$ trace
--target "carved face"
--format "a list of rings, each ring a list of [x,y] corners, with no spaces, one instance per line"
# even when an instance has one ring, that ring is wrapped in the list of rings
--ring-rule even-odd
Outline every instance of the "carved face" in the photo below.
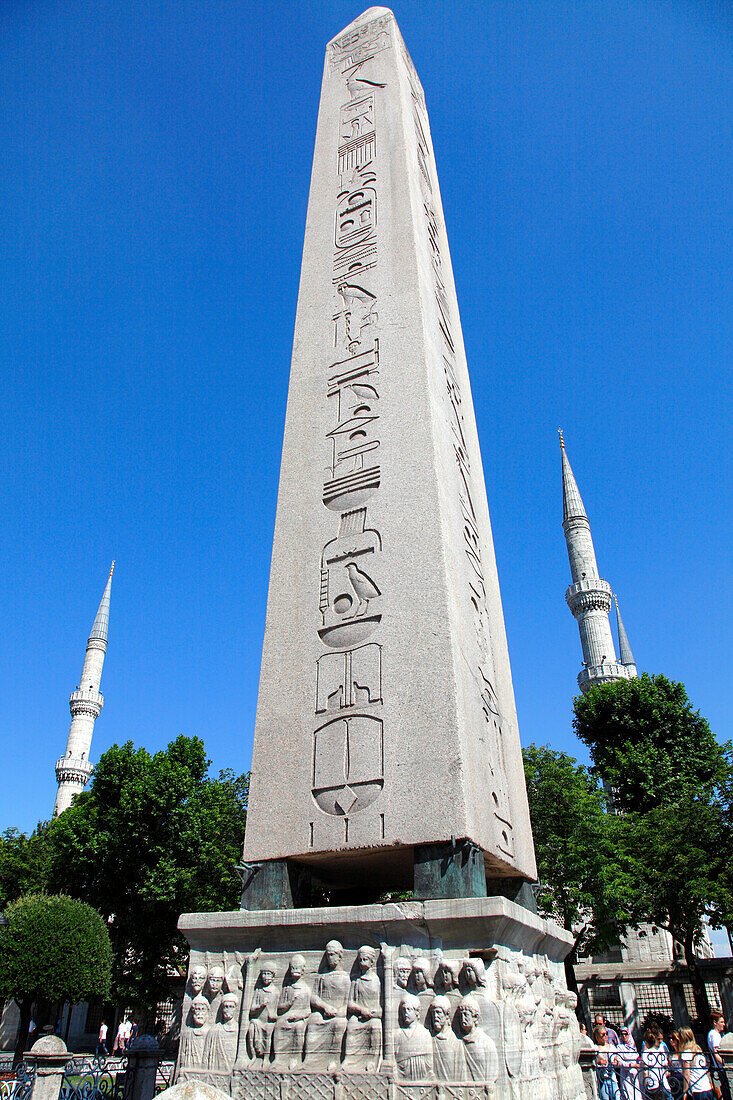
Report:
[[[400,958],[395,965],[395,983],[402,988],[407,988],[407,986],[412,967],[409,960]]]
[[[473,989],[477,987],[478,983],[478,976],[471,962],[465,965],[465,975],[467,984]]]
[[[201,993],[207,978],[207,969],[203,966],[196,966],[191,970],[190,981],[191,987],[195,994]]]
[[[262,970],[260,976],[262,985],[266,987],[272,984],[275,976],[274,970],[266,968]]]
[[[326,958],[329,969],[334,970],[339,969],[343,955],[343,947],[336,941],[332,941],[326,945]]]
[[[419,1002],[417,1005],[414,998],[405,998],[400,1004],[399,1009],[400,1021],[403,1027],[408,1027],[417,1020],[419,1013]]]
[[[227,995],[222,999],[221,1006],[221,1012],[223,1021],[226,1022],[232,1020],[236,1012],[238,1001],[236,997],[231,995]]]
[[[417,965],[413,967],[413,972],[415,988],[420,992],[425,991],[428,987],[428,980],[426,970],[422,967]]]
[[[191,1009],[192,1021],[194,1027],[201,1027],[207,1022],[209,1010],[208,1004],[204,998],[195,998],[192,1002]]]
[[[211,968],[208,978],[208,984],[211,991],[214,995],[216,995],[221,992],[224,979],[224,973],[223,968],[216,966]]]
[[[449,1015],[443,1006],[434,1004],[432,1009],[433,1021],[436,1031],[442,1031],[449,1020]]]
[[[440,975],[444,990],[451,990],[455,988],[457,984],[456,977],[450,967],[443,965],[440,969]]]
[[[373,969],[376,963],[376,952],[370,947],[366,946],[359,949],[357,957],[358,965],[362,973],[366,974]]]
[[[459,1008],[459,1020],[462,1031],[466,1034],[473,1030],[477,1023],[479,1016],[478,1007],[469,1003],[463,1002]]]
[[[294,980],[298,980],[302,977],[306,967],[306,963],[304,957],[298,954],[291,957],[290,966],[291,975]]]

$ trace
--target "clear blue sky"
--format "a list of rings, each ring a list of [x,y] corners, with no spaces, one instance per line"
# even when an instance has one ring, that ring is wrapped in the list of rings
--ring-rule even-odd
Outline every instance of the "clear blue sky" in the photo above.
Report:
[[[113,556],[116,560],[109,645],[92,757],[126,738],[155,750],[180,733],[202,735],[215,767],[249,768],[292,332],[324,45],[362,9],[355,3],[258,4],[221,0],[5,0],[0,9],[1,394],[4,429],[0,574],[2,672],[0,826],[30,827],[53,810],[55,761],[66,745],[69,693],[79,681],[85,643]],[[681,679],[721,737],[730,736],[730,530],[726,387],[731,342],[731,7],[697,0],[482,0],[473,4],[409,0],[394,9],[427,95],[477,412],[523,739],[583,754],[570,729],[580,656],[577,628],[563,600],[569,575],[561,525],[560,462],[556,431],[561,424],[592,525],[601,572],[616,588],[639,667]]]

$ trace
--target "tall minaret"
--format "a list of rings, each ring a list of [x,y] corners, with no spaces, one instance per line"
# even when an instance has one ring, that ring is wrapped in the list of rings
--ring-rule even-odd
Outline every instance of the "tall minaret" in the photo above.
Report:
[[[619,655],[620,663],[626,667],[629,671],[629,678],[633,679],[637,677],[637,672],[636,665],[619,609],[618,598],[614,593],[614,600],[616,612],[617,630],[619,645]]]
[[[571,570],[572,583],[566,592],[566,600],[578,624],[583,655],[584,665],[578,677],[578,684],[583,692],[596,685],[636,677],[636,667],[617,661],[609,617],[613,592],[609,584],[599,576],[589,522],[565,449],[563,433],[559,430],[562,459],[563,501],[563,524]],[[631,651],[624,631],[623,636],[629,656]]]
[[[58,787],[54,811],[54,818],[70,806],[73,796],[83,790],[93,771],[89,758],[95,721],[101,712],[104,700],[99,690],[104,659],[107,647],[111,585],[114,567],[113,561],[108,580],[88,640],[80,684],[70,697],[69,704],[72,717],[65,756],[58,760],[55,767]]]

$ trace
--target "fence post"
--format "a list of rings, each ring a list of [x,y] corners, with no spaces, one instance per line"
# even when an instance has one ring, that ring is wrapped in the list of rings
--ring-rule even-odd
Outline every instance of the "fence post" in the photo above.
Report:
[[[156,1077],[161,1054],[158,1042],[151,1036],[144,1035],[136,1038],[131,1044],[127,1051],[127,1066],[124,1082],[124,1100],[152,1100],[155,1095]]]
[[[65,1066],[71,1056],[63,1040],[55,1035],[44,1035],[34,1043],[30,1051],[25,1054],[25,1061],[31,1066],[36,1068],[31,1094],[31,1100],[58,1100]]]

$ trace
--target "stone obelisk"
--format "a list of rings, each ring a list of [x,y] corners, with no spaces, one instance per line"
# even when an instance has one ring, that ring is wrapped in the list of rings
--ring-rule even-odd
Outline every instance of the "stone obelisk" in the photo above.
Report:
[[[192,946],[177,1077],[217,1084],[239,1100],[415,1100],[473,1100],[479,1095],[502,1100],[577,1100],[584,1090],[569,1061],[578,1037],[561,966],[573,938],[509,898],[526,901],[535,867],[509,663],[478,440],[423,91],[390,10],[372,7],[327,45],[294,340],[256,725],[244,858],[242,907],[238,912],[184,914],[178,924]],[[413,890],[414,901],[379,899],[392,890]]]
[[[466,840],[482,853],[490,878],[534,878],[535,866],[508,654],[481,460],[451,264],[423,90],[390,11],[373,7],[328,45],[324,69],[296,320],[254,744],[245,861],[296,860],[345,887],[369,880],[373,888],[413,887],[413,867],[443,853],[424,849]]]

